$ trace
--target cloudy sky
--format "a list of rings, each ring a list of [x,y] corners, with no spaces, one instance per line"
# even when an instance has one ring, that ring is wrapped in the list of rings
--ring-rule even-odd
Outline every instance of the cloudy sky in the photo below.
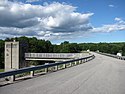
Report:
[[[32,37],[36,37],[40,39],[50,40],[53,43],[59,43],[64,41],[77,42],[77,43],[84,42],[121,42],[125,41],[125,10],[124,12],[125,6],[125,0],[0,0],[0,39],[4,39],[8,37],[16,37],[23,36]]]

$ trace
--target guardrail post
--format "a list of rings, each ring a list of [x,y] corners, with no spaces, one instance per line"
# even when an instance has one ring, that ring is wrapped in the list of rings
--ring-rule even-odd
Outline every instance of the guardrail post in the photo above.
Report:
[[[85,59],[85,62],[87,62],[87,59]]]
[[[66,68],[66,64],[63,64],[63,68],[65,69]]]
[[[48,71],[48,68],[45,68],[45,73],[49,72]],[[50,63],[45,63],[45,65],[48,65]]]
[[[70,66],[71,68],[73,65],[71,61]]]
[[[80,64],[82,64],[82,60],[79,60]]]
[[[68,67],[71,67],[71,63],[68,63]]]
[[[78,64],[81,64],[81,60],[77,61],[80,63]]]
[[[73,66],[73,62],[71,62],[71,68]]]
[[[75,61],[75,65],[77,65],[77,61]]]
[[[55,66],[55,71],[59,70],[58,69],[58,66]]]
[[[83,59],[82,62],[85,63],[85,59]]]
[[[34,71],[30,71],[30,77],[33,77],[34,75]]]
[[[87,62],[87,59],[85,59],[85,62]]]
[[[48,68],[47,68],[44,69],[46,74],[48,72]]]
[[[11,82],[12,84],[15,80],[15,75],[13,75],[9,77],[10,84]]]
[[[83,60],[80,60],[81,64],[83,63]]]
[[[33,77],[34,75],[34,71],[30,71],[30,77]],[[31,65],[31,67],[36,67],[33,65]]]
[[[10,76],[6,77],[7,81],[8,79],[10,83],[13,83],[15,80],[15,75]],[[14,70],[16,69],[12,69],[10,70]]]

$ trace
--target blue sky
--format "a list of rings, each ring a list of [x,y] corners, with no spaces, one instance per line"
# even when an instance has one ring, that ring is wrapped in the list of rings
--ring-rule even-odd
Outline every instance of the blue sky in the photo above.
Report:
[[[12,0],[6,1],[8,0],[3,0],[1,1],[0,2],[0,36],[1,38],[12,37],[25,36],[32,37],[34,36],[40,39],[45,39],[49,40],[53,43],[60,43],[64,41],[75,42],[79,43],[86,42],[125,42],[125,15],[124,11],[125,7],[125,0]],[[8,16],[6,15],[9,14]]]

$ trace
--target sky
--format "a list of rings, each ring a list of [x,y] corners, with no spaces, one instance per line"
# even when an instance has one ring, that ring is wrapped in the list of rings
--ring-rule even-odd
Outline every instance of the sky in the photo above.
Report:
[[[125,6],[125,0],[0,0],[0,39],[4,39],[8,37],[10,38],[15,37],[25,36],[30,37],[38,37],[36,38],[41,39],[50,40],[53,44],[58,44],[65,41],[80,43],[87,42],[85,43],[92,42],[96,43],[101,42],[125,42],[125,10],[124,12]]]

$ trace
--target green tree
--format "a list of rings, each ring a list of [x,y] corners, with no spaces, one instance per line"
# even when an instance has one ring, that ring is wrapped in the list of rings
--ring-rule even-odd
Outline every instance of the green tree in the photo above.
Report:
[[[1,50],[0,55],[0,69],[3,69],[4,67],[4,41],[2,40],[0,40],[0,52]]]
[[[37,42],[38,42],[36,37],[32,37],[34,38],[29,38],[29,52],[33,53],[37,52]]]
[[[125,55],[125,42],[122,47],[122,53],[124,57]]]

